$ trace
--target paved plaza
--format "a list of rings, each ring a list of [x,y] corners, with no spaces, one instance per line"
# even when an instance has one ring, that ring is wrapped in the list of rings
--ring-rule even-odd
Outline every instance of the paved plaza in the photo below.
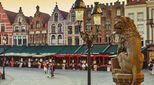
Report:
[[[60,69],[56,69],[55,76],[55,78],[48,78],[46,73],[45,75],[44,71],[43,73],[43,69],[31,68],[15,68],[7,67],[6,70],[6,80],[1,80],[0,78],[0,85],[87,85],[87,71],[82,71],[78,70],[74,71],[70,70],[66,70],[64,71]],[[112,73],[110,72],[100,71],[96,72],[92,71],[92,85],[114,85],[116,84],[112,82]],[[145,74],[145,79],[144,83],[141,84],[143,85],[154,85],[154,75],[150,75],[146,70],[141,71]],[[2,71],[2,67],[0,67],[0,71]]]

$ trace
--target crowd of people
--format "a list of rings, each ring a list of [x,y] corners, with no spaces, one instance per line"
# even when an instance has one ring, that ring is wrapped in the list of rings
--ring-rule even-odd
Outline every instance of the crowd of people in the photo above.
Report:
[[[150,74],[154,74],[154,63],[150,62],[148,65],[148,69]]]

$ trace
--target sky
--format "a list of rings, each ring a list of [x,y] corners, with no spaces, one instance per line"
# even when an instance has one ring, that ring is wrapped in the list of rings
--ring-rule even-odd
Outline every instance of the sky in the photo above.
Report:
[[[42,12],[49,13],[47,14],[51,15],[56,4],[56,2],[57,2],[59,9],[64,11],[69,12],[70,9],[75,1],[76,0],[0,0],[0,1],[2,4],[3,8],[10,11],[17,12],[19,11],[19,7],[22,7],[23,13],[27,16],[34,16],[34,14],[36,11],[36,6],[39,5],[40,7],[40,11]],[[93,2],[105,3],[109,3],[117,1],[117,0],[82,0],[84,1],[86,5],[91,5],[95,3]],[[120,1],[126,1],[124,0],[118,0]]]

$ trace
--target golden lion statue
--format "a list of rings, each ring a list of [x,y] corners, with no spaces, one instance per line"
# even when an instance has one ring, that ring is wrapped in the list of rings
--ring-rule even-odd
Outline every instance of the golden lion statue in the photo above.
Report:
[[[119,65],[121,69],[119,70],[123,73],[125,73],[132,74],[133,76],[133,77],[131,85],[134,85],[134,83],[136,80],[136,74],[141,72],[143,66],[144,56],[141,52],[141,40],[139,32],[138,32],[136,27],[132,19],[131,19],[127,17],[121,17],[119,21],[114,25],[115,30],[115,34],[118,34],[119,36],[118,54],[118,59]]]

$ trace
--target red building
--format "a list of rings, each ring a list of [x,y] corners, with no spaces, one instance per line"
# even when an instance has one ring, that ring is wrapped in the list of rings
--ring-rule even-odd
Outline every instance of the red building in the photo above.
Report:
[[[29,40],[29,44],[30,46],[34,46],[43,45],[41,46],[47,45],[47,41],[48,27],[48,22],[50,15],[39,11],[39,6],[37,6],[36,9],[36,13],[35,13],[33,18],[32,19],[30,23],[29,32],[29,36],[28,34],[29,38],[28,37]]]
[[[9,11],[3,9],[1,2],[0,3],[0,45],[3,45],[3,41],[1,40],[3,40],[3,36],[6,35],[6,45],[12,45],[12,35],[13,31],[12,24],[16,15],[16,13]]]

